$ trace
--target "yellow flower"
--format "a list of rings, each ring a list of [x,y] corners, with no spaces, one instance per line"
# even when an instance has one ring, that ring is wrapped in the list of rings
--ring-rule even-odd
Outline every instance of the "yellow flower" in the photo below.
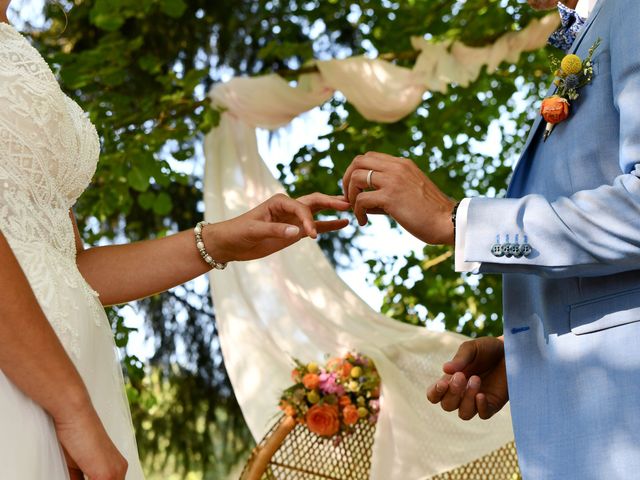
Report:
[[[358,392],[360,389],[360,384],[356,381],[350,381],[348,385],[348,390],[354,392]]]
[[[312,390],[307,394],[307,398],[308,400],[311,404],[315,404],[319,402],[320,398],[320,397],[317,391],[316,390]]]
[[[362,375],[362,371],[361,367],[357,366],[353,368],[350,373],[352,378],[357,378],[361,376]]]
[[[317,373],[319,369],[317,363],[313,362],[310,362],[307,366],[307,370],[311,373]]]
[[[579,74],[582,70],[582,60],[576,54],[571,54],[564,57],[561,62],[561,68],[565,74],[569,75],[574,74]]]
[[[369,413],[369,412],[366,407],[361,407],[357,409],[358,415],[361,419],[362,418],[366,417]]]

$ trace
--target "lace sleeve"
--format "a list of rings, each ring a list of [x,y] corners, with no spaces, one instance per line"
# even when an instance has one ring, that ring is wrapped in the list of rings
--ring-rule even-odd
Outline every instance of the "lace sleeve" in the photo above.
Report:
[[[69,135],[73,130],[64,96],[47,64],[21,35],[0,29],[0,39],[2,46],[0,53],[0,229],[13,248],[26,242],[46,241],[64,251],[68,242],[68,231],[71,227],[68,217],[69,202],[63,193],[58,179],[64,172],[60,171],[63,157],[71,151],[69,143],[74,141],[75,135]]]

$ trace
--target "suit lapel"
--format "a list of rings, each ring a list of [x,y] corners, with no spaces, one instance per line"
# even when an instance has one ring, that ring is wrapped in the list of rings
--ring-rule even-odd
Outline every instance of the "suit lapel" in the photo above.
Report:
[[[543,120],[542,115],[538,114],[531,128],[520,157],[516,165],[508,188],[507,197],[512,193],[512,186],[515,186],[515,179],[521,172],[526,162],[527,153],[532,144],[534,138],[539,138],[538,133]],[[598,15],[603,5],[606,0],[598,0],[598,2],[587,20],[587,22],[580,31],[567,54],[575,53],[579,47],[583,39]],[[557,87],[552,84],[544,98],[551,96],[556,93]]]

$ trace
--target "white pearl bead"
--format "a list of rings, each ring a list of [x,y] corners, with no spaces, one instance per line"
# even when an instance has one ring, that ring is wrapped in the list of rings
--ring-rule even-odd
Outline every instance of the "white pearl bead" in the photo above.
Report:
[[[201,232],[201,227],[202,226],[198,225],[194,228],[194,230],[196,234],[200,234]]]
[[[204,249],[205,247],[204,243],[202,242],[197,242],[197,244],[196,245],[198,249]]]

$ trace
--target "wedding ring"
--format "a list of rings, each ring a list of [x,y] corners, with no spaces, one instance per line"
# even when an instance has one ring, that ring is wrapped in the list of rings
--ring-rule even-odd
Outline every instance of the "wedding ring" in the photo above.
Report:
[[[375,188],[372,183],[372,176],[374,172],[373,170],[369,170],[367,176],[367,184],[369,189],[374,190]]]

